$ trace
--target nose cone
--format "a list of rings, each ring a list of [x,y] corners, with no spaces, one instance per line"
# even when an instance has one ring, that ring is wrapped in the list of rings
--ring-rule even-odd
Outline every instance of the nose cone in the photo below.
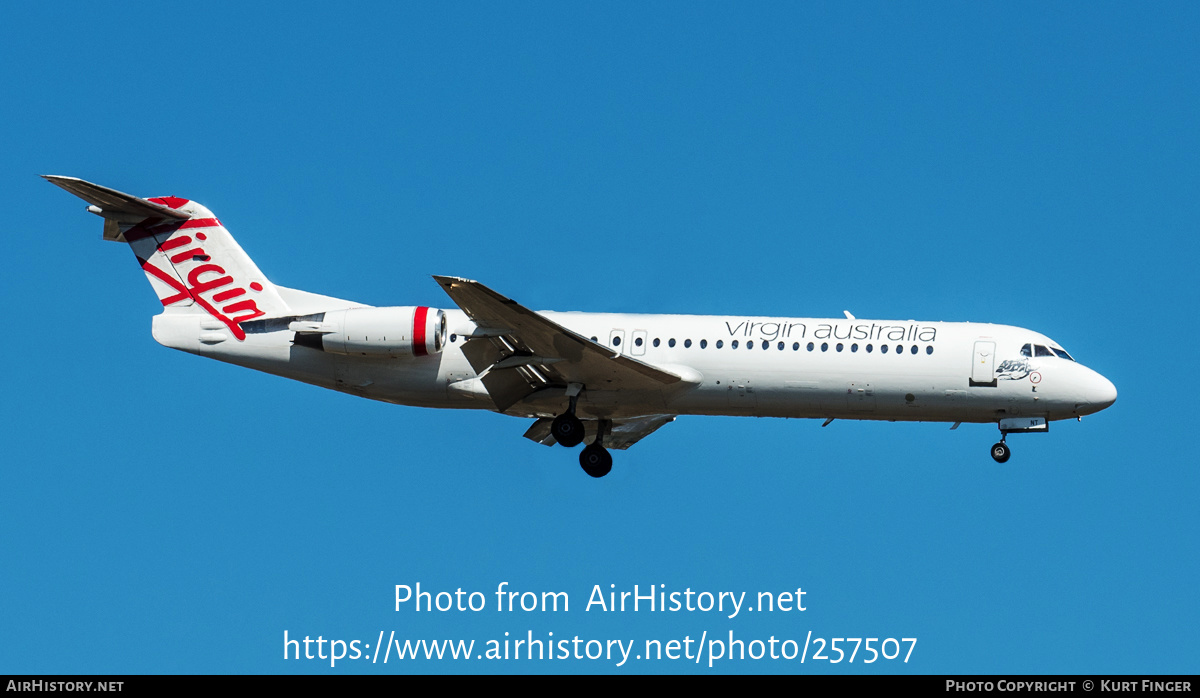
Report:
[[[1113,405],[1117,397],[1117,391],[1113,383],[1098,373],[1093,372],[1084,391],[1084,402],[1079,407],[1079,413],[1084,414],[1092,414]]]

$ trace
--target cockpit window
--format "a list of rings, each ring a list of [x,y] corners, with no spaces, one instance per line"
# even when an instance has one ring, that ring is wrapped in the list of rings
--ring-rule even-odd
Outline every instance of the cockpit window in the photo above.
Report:
[[[1054,357],[1056,356],[1074,362],[1074,358],[1064,350],[1055,346],[1048,347],[1029,343],[1022,346],[1020,353],[1023,357]]]

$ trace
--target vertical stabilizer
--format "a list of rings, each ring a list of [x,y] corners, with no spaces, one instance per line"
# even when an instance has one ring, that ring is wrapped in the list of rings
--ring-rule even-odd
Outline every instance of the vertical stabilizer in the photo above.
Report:
[[[289,310],[276,288],[262,273],[210,210],[195,202],[175,197],[139,198],[74,178],[44,175],[47,180],[89,202],[88,210],[104,218],[104,238],[129,244],[163,306],[207,314],[227,327],[236,340],[245,340],[245,334],[239,323],[258,318],[288,315]]]

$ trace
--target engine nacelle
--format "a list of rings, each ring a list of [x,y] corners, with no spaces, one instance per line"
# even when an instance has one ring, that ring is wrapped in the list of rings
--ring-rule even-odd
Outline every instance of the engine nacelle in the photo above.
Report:
[[[412,307],[380,307],[358,308],[326,312],[319,331],[320,348],[327,352],[350,355],[400,357],[417,357],[440,353],[445,345],[447,331],[446,318],[441,310],[422,306]],[[316,344],[314,335],[297,333],[297,344],[312,346]]]

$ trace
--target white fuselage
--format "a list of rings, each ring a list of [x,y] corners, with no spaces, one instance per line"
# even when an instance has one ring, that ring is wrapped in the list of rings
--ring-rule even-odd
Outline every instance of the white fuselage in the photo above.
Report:
[[[536,419],[523,436],[540,444],[574,447],[591,438],[579,455],[585,473],[600,478],[612,470],[610,448],[625,449],[681,414],[997,423],[1002,438],[990,451],[997,463],[1009,460],[1006,434],[1047,430],[1049,422],[1094,413],[1116,401],[1115,386],[1043,335],[1017,327],[985,324],[841,319],[536,312],[472,279],[436,275],[432,277],[455,305],[452,311],[419,306],[374,307],[279,286],[267,279],[212,211],[196,202],[173,196],[144,199],[73,177],[46,175],[48,181],[88,202],[88,211],[104,218],[103,238],[128,245],[164,309],[153,321],[153,337],[165,346],[380,401],[424,407],[483,409]]]
[[[1062,356],[1022,356],[1023,346],[1060,347],[1044,335],[1017,327],[991,324],[872,320],[545,312],[544,317],[625,355],[689,378],[676,389],[646,394],[625,390],[606,391],[603,384],[586,386],[578,404],[580,415],[614,419],[645,414],[682,414],[963,422],[992,422],[1009,417],[1037,416],[1056,421],[1093,413],[1111,404],[1117,396],[1112,383],[1091,369]],[[202,316],[168,310],[155,318],[154,337],[167,346],[380,401],[427,407],[497,409],[462,351],[465,337],[477,329],[461,310],[445,310],[451,339],[440,353],[418,357],[371,357],[333,354],[293,344],[293,333],[284,328],[248,335],[244,341],[209,345],[200,341]],[[562,386],[541,390],[503,411],[508,415],[550,418],[563,412],[568,401]]]

